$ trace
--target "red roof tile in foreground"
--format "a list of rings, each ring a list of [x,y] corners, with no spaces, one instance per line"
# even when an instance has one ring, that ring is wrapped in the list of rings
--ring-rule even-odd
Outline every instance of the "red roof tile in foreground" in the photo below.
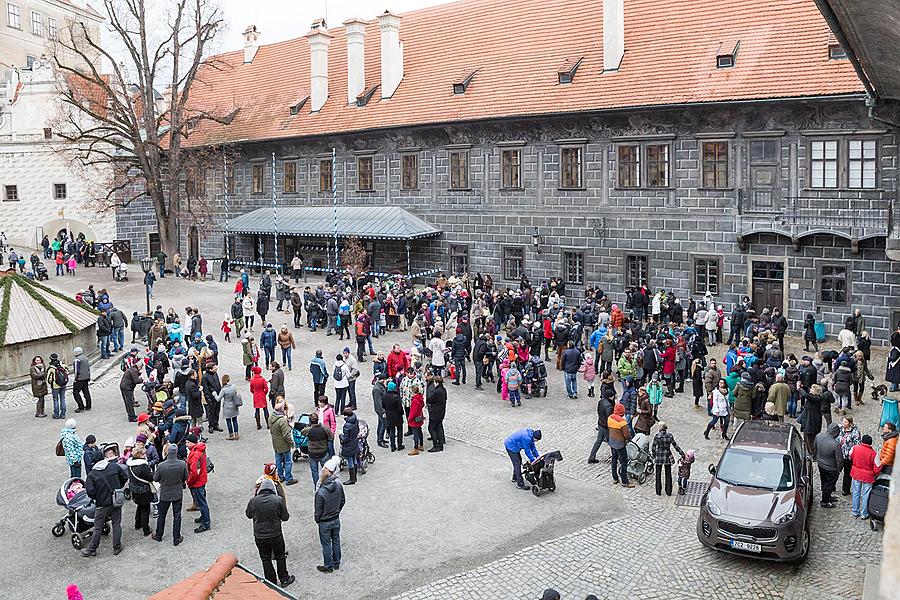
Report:
[[[238,560],[233,554],[228,553],[220,556],[208,570],[199,572],[151,596],[148,600],[208,600],[212,598],[216,600],[284,600],[285,596],[275,591],[241,568],[236,568]]]
[[[198,145],[319,135],[372,129],[497,118],[678,104],[838,95],[864,92],[849,61],[828,60],[829,28],[812,0],[625,0],[625,55],[619,71],[603,73],[602,0],[463,0],[403,14],[399,34],[404,44],[404,78],[392,99],[373,98],[364,108],[346,104],[347,52],[344,28],[333,29],[329,55],[329,99],[318,114],[310,114],[308,105],[296,117],[289,117],[289,108],[310,86],[309,42],[303,37],[261,47],[251,64],[244,64],[242,50],[218,56],[225,68],[207,70],[192,91],[193,107],[226,115],[235,106],[246,106],[228,127],[207,121],[193,131],[188,143]],[[366,86],[380,83],[380,35],[377,19],[367,26],[365,58]],[[453,95],[452,84],[463,68],[478,65],[477,83],[463,95]],[[722,43],[741,41],[734,68],[716,69],[716,55]],[[576,80],[570,85],[558,84],[558,70],[567,57],[583,57]]]

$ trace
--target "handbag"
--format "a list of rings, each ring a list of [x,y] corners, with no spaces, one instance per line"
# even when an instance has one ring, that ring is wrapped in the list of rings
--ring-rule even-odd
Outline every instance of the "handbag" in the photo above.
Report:
[[[59,457],[65,456],[65,452],[62,441],[60,438],[55,448],[55,455]]]
[[[141,478],[136,475],[129,466],[129,471],[132,476],[137,480],[148,485],[150,487],[151,491],[154,495],[158,495],[158,487],[156,483],[152,481],[148,481]]]
[[[420,415],[420,416],[415,417],[414,420],[415,423],[420,424],[424,422],[424,417]]]
[[[122,507],[125,503],[125,494],[123,488],[117,488],[112,490],[112,507]]]

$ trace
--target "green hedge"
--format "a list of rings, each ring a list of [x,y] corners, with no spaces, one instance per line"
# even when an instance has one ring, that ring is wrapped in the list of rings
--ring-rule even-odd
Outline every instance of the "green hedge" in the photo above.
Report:
[[[8,323],[10,307],[11,287],[13,280],[13,276],[0,277],[0,294],[2,294],[2,302],[0,302],[0,347],[5,346],[5,339],[8,327]]]

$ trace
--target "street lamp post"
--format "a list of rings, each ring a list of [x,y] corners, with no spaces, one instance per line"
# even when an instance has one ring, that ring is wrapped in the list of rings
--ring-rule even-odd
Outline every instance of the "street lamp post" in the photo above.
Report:
[[[146,314],[150,316],[150,289],[148,285],[146,285],[146,275],[151,271],[153,264],[153,259],[148,256],[141,259],[140,262],[141,267],[145,275],[145,285],[146,307]]]

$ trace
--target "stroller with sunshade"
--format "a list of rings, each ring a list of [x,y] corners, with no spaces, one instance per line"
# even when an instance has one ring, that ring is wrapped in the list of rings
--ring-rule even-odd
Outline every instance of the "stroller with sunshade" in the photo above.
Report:
[[[94,501],[87,494],[84,480],[80,478],[70,478],[61,485],[57,492],[56,501],[59,506],[64,507],[67,511],[66,515],[52,527],[51,532],[54,537],[62,537],[68,529],[71,533],[71,543],[76,550],[80,550],[84,545],[85,540],[93,534],[95,507]],[[107,536],[110,532],[110,523],[103,525],[102,534]]]
[[[628,475],[633,478],[637,479],[640,484],[645,483],[648,477],[653,471],[654,467],[650,451],[650,437],[643,433],[637,433],[627,444],[626,449],[628,461],[627,468]]]
[[[561,452],[557,450],[546,453],[540,456],[532,463],[525,463],[523,466],[523,476],[531,485],[532,492],[535,496],[539,496],[544,489],[554,493],[556,488],[554,471],[556,462],[563,460]]]

